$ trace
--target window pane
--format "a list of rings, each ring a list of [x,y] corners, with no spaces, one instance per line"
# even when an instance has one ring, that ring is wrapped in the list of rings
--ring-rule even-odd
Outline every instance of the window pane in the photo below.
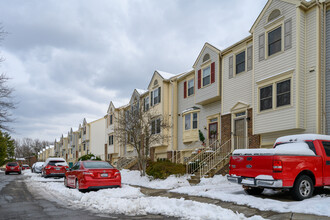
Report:
[[[210,84],[210,76],[206,76],[208,77],[203,78],[203,86],[207,86],[206,85]]]
[[[203,86],[210,84],[210,67],[206,67],[208,68],[203,69]]]
[[[260,89],[260,111],[268,109],[271,109],[272,107],[272,85],[270,86],[268,86]]]
[[[283,106],[285,105],[289,105],[290,103],[290,89],[291,85],[290,80],[286,80],[286,81],[278,83],[277,84],[277,107]]]
[[[151,124],[151,130],[152,134],[155,134],[155,120],[153,120]]]
[[[330,142],[322,142],[325,152],[328,157],[330,157]]]
[[[272,95],[272,86],[268,86],[268,87],[261,88],[260,91],[260,97],[261,99],[269,97],[273,96]]]
[[[268,54],[269,56],[276,53],[277,52],[281,51],[281,27],[278,28],[268,33]]]
[[[159,88],[155,89],[153,93],[154,95],[154,105],[157,104],[159,99],[158,98],[158,94],[159,96],[158,91],[158,89]]]
[[[191,114],[187,114],[186,116],[185,114],[185,130],[189,130],[191,127]]]
[[[188,96],[192,95],[193,93],[194,95],[194,80],[192,79],[193,80],[189,80],[188,83]]]
[[[156,126],[157,128],[156,133],[160,133],[161,127],[160,119],[156,119],[158,120],[155,122],[157,122]]]
[[[241,52],[241,53],[236,55],[236,74],[240,73],[241,72],[245,71],[245,51]]]
[[[272,99],[270,98],[266,99],[264,99],[260,101],[260,111],[270,109],[272,108]]]
[[[198,113],[193,113],[193,129],[196,129],[198,124],[197,117],[198,119],[197,114]]]

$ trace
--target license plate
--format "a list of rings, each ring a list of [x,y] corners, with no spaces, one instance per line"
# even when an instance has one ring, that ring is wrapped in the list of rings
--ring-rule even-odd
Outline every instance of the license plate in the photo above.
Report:
[[[12,170],[15,168],[11,167]]]
[[[55,170],[60,170],[62,168],[55,168]]]
[[[252,178],[246,178],[242,180],[242,183],[247,184],[254,185],[254,179]]]
[[[108,174],[107,173],[103,173],[102,172],[101,177],[108,177]]]

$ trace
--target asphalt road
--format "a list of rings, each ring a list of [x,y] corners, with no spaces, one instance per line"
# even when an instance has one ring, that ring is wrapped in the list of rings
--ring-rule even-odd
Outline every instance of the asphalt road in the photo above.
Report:
[[[136,216],[114,215],[108,215],[93,213],[89,211],[76,209],[73,207],[67,207],[55,201],[51,201],[36,192],[31,193],[28,189],[23,179],[29,178],[23,175],[18,175],[14,174],[6,175],[2,172],[0,172],[0,219],[6,220],[13,219],[52,219],[84,220],[95,219],[178,219],[176,218],[157,215]]]

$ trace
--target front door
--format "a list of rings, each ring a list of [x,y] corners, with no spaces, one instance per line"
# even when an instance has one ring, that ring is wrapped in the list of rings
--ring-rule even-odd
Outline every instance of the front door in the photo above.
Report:
[[[216,141],[218,137],[218,122],[213,122],[215,123],[210,123],[209,126],[209,145],[210,145]]]
[[[245,118],[241,118],[239,119],[235,119],[234,122],[234,149],[245,149],[246,147],[246,120]]]

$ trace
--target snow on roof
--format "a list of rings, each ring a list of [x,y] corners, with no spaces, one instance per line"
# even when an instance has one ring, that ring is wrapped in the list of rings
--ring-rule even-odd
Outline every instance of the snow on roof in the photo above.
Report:
[[[282,144],[275,147],[277,148],[271,149],[240,149],[234,150],[233,155],[300,155],[315,156],[315,154],[309,147],[306,143],[301,142],[299,143],[294,143]]]
[[[183,72],[184,73],[180,73],[182,74],[177,78],[180,79],[184,77],[190,73],[190,72],[194,70],[193,68],[192,68],[188,70]]]
[[[137,92],[141,95],[147,92],[148,92],[148,90],[140,89],[136,89]]]
[[[330,142],[330,136],[328,135],[310,134],[301,134],[297,135],[293,135],[285,136],[281,137],[276,140],[276,143],[281,142],[281,143],[286,142],[302,142],[308,140],[329,140]]]
[[[176,74],[168,73],[163,71],[155,70],[165,79],[169,79],[175,76],[176,76]]]

